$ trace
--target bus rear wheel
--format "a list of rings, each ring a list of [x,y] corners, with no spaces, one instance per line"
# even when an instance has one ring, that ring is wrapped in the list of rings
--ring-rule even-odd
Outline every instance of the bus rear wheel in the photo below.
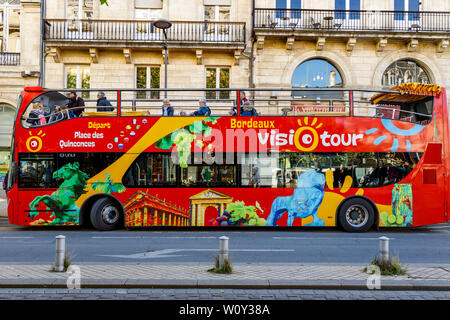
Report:
[[[373,208],[371,204],[367,201],[361,198],[354,198],[348,200],[343,203],[339,211],[339,220],[340,224],[345,231],[350,232],[365,232],[369,230],[372,226],[374,222],[375,218],[375,213]]]
[[[118,228],[121,220],[121,211],[114,202],[109,199],[105,197],[100,199],[95,202],[91,209],[90,215],[90,219],[93,226],[97,229],[103,231],[109,231],[114,230]]]

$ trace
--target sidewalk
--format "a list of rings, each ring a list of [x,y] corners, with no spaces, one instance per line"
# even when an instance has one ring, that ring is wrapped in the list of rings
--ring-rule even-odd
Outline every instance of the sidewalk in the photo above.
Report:
[[[342,266],[292,264],[282,265],[254,264],[238,264],[233,266],[233,274],[215,274],[206,271],[213,265],[199,264],[155,264],[117,264],[103,265],[91,264],[79,265],[81,272],[81,288],[224,288],[247,289],[284,289],[351,290],[367,290],[367,280],[370,275],[363,272],[364,266]],[[67,288],[67,280],[70,274],[49,272],[51,265],[0,265],[0,288]],[[450,291],[450,266],[438,267],[428,267],[406,266],[407,275],[401,276],[381,276],[381,290],[441,290]]]

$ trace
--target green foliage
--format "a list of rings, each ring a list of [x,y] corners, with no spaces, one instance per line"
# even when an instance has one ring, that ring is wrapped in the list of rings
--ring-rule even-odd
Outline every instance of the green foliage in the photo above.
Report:
[[[173,143],[177,146],[177,148],[179,159],[180,167],[185,168],[187,168],[187,163],[190,155],[191,149],[191,144],[194,139],[195,139],[195,135],[191,134],[186,130],[182,129],[184,130],[178,130],[175,135],[173,139]]]
[[[109,6],[107,0],[100,0],[100,4],[102,5],[106,5]]]
[[[210,272],[222,274],[231,274],[232,272],[232,268],[230,260],[226,259],[223,264],[221,268],[219,265],[219,258],[217,255],[213,258],[215,259],[215,264],[213,268],[208,270],[208,272]]]
[[[398,227],[402,227],[404,223],[404,217],[400,215],[388,214],[387,212],[383,211],[380,215],[381,221],[382,219],[383,226]]]
[[[108,173],[107,172],[106,177],[104,182],[100,181],[97,181],[92,183],[92,189],[96,191],[100,191],[106,193],[106,194],[117,193],[122,193],[127,190],[126,189],[122,183],[114,183],[112,179],[110,179],[110,174]]]
[[[71,253],[65,253],[63,265],[63,272],[67,272],[67,271],[71,264],[73,259],[75,256],[74,251],[69,252]],[[57,266],[52,266],[51,270],[49,271],[53,272],[57,272],[56,267]]]
[[[241,221],[244,226],[263,226],[266,224],[266,220],[258,216],[257,211],[264,212],[257,201],[254,206],[246,206],[244,201],[237,201],[230,204],[227,209],[231,214],[232,221],[235,222]]]
[[[387,262],[382,261],[381,257],[377,256],[372,260],[371,264],[379,267],[380,269],[381,275],[404,275],[406,274],[406,270],[400,265],[398,255],[394,256],[390,256]],[[364,270],[366,273],[368,268],[367,267]]]
[[[198,137],[202,136],[207,137],[211,135],[212,129],[208,124],[209,123],[216,124],[218,117],[209,117],[204,120],[195,122],[181,129],[177,130],[161,139],[157,141],[155,145],[156,147],[164,150],[168,150],[175,144],[178,154],[180,167],[185,168],[187,167],[187,163],[191,152],[192,143],[195,139],[197,146],[205,146],[201,140],[196,140]]]

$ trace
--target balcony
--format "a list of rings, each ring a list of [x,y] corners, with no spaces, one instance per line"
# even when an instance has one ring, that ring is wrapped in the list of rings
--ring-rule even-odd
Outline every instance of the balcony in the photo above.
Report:
[[[20,64],[20,53],[14,53],[4,52],[0,52],[0,65],[4,66],[8,65],[12,66],[16,66]]]
[[[257,35],[276,36],[285,35],[311,37],[317,36],[358,37],[377,37],[381,35],[393,38],[406,38],[443,39],[447,38],[450,31],[450,12],[411,12],[389,11],[323,10],[295,9],[255,9],[254,20],[255,31]]]
[[[67,46],[90,47],[115,47],[120,48],[124,46],[135,48],[160,48],[165,38],[162,30],[154,26],[154,21],[132,20],[78,20],[56,19],[45,19],[45,39],[47,45],[63,47]],[[245,47],[246,35],[246,23],[234,22],[172,21],[172,27],[166,31],[170,48],[187,48],[191,47],[196,49],[209,48],[220,48],[241,49]]]

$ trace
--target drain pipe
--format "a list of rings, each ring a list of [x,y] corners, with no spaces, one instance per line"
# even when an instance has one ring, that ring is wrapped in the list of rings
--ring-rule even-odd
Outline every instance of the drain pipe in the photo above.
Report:
[[[41,3],[41,11],[40,20],[41,24],[40,35],[40,65],[39,82],[39,86],[40,86],[44,87],[45,81],[45,65],[44,67],[45,51],[44,40],[45,26],[44,19],[46,15],[46,0],[42,0]]]
[[[242,52],[242,55],[248,59],[249,59],[249,88],[254,88],[254,63],[255,59],[254,52],[255,39],[254,32],[254,20],[255,4],[255,0],[252,0],[252,11],[251,18],[252,16],[251,25],[251,33],[250,31],[251,46],[250,55],[246,54],[245,51],[246,46]],[[250,95],[251,99],[255,99],[255,92],[251,91]]]

